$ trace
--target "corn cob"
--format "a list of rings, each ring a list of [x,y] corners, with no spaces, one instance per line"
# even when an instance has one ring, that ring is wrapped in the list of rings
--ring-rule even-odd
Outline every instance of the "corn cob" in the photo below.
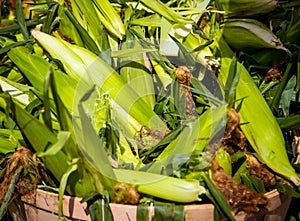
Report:
[[[133,91],[129,85],[129,83],[125,83],[122,78],[118,78],[120,75],[114,75],[115,73],[109,66],[91,52],[75,45],[66,45],[71,48],[76,54],[80,56],[87,67],[93,67],[89,69],[93,78],[96,84],[97,84],[101,87],[103,84],[102,90],[109,90],[109,95],[115,100],[111,101],[113,112],[118,113],[120,115],[115,115],[114,119],[120,122],[124,122],[123,127],[126,125],[127,128],[132,128],[123,130],[129,140],[132,137],[134,130],[133,128],[140,128],[145,125],[151,129],[158,130],[166,130],[166,126],[156,114],[151,110],[153,109],[151,103],[147,103],[142,100],[144,94],[142,95],[137,92]],[[108,73],[111,72],[112,78],[107,80],[107,83],[102,83],[104,81],[98,72],[98,70],[103,70],[103,66],[108,68]],[[116,97],[112,96],[112,89],[115,87],[118,91],[118,88],[123,90],[118,93]],[[133,104],[136,101],[135,105],[130,106],[130,98],[133,94],[136,97],[132,99]],[[151,80],[148,76],[141,80]],[[150,118],[152,122],[148,122]],[[122,96],[126,96],[126,99]],[[118,81],[120,82],[118,86]],[[128,109],[128,107],[132,109]]]
[[[55,58],[59,59],[65,67],[67,72],[68,73],[79,81],[80,77],[87,81],[90,79],[104,92],[109,92],[109,96],[113,99],[142,125],[144,125],[151,129],[162,130],[166,130],[167,128],[165,124],[148,106],[129,85],[125,83],[123,79],[117,74],[115,70],[94,54],[87,50],[78,46],[72,45],[66,42],[63,42],[50,35],[35,30],[31,33],[47,51]]]
[[[239,64],[237,69],[241,68],[240,80],[236,88],[236,99],[238,100],[244,98],[239,111],[241,123],[246,123],[240,126],[251,146],[260,157],[265,164],[274,171],[292,181],[296,185],[300,185],[300,179],[289,161],[287,154],[283,135],[281,130],[269,107],[262,96],[245,67]],[[221,81],[225,84],[231,59],[227,58],[223,58],[219,76]]]
[[[101,30],[100,25],[102,24],[106,29],[110,33],[114,36],[122,40],[125,34],[125,30],[124,25],[120,17],[117,13],[115,9],[112,5],[108,0],[76,0],[78,1],[70,0],[71,4],[74,15],[81,25],[87,30],[97,43],[100,43],[99,39],[101,38]]]
[[[161,198],[167,200],[184,203],[198,201],[202,199],[198,195],[206,193],[205,188],[200,185],[198,181],[194,180],[186,180],[167,176],[163,175],[146,172],[130,170],[120,169],[114,169],[115,176],[118,182],[128,183],[135,186],[139,192]]]
[[[278,37],[277,37],[262,23],[256,20],[252,19],[228,19],[224,22],[223,29],[223,34],[224,38],[227,42],[233,49],[247,52],[251,52],[257,49],[264,48],[268,48],[281,49],[287,51],[287,50],[283,45]]]
[[[125,27],[120,17],[115,10],[112,5],[108,0],[92,0],[97,9],[98,9],[97,12],[100,20],[109,32],[110,32],[117,37],[121,39],[125,36]]]
[[[147,66],[145,64],[147,58],[145,53],[136,53],[140,50],[144,49],[131,37],[127,37],[127,42],[122,45],[121,51],[132,50],[132,53],[128,54],[125,59],[123,56],[120,60],[125,65],[120,68],[120,74],[123,78],[131,87],[136,89],[136,91],[143,100],[148,104],[151,109],[154,109],[155,102],[154,93],[155,95],[153,81],[149,72],[145,71],[144,69],[138,68],[134,65],[130,65],[132,60],[133,61],[143,66]],[[135,28],[136,31],[142,33],[141,28]]]
[[[42,58],[36,55],[29,52],[26,47],[22,46],[11,49],[8,53],[9,57],[14,63],[22,72],[30,82],[37,91],[42,92],[43,90],[43,84],[46,74],[50,70],[50,66],[48,62]],[[77,81],[65,74],[57,70],[54,70],[55,77],[60,84],[57,84],[57,89],[59,94],[62,95],[61,98],[66,107],[70,110],[72,109],[74,94],[74,89],[77,85]],[[65,93],[66,90],[69,93]]]
[[[274,10],[278,7],[278,0],[245,0],[241,1],[237,0],[220,0],[220,3],[227,16],[249,16],[268,13]]]
[[[171,8],[166,5],[160,1],[156,0],[141,0],[142,4],[143,4],[148,8],[170,21],[172,22],[183,23],[190,23],[194,22],[192,20],[182,16]]]

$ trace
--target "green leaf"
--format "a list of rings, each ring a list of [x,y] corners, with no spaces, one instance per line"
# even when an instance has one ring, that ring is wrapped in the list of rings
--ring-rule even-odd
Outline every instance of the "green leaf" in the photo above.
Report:
[[[300,40],[300,22],[299,19],[296,23],[291,26],[290,27],[287,31],[286,36],[286,41],[292,44],[298,45],[300,43],[299,38]]]
[[[245,160],[241,162],[240,165],[236,171],[233,177],[235,181],[237,181],[240,185],[242,182],[242,178],[241,178],[243,174],[247,174],[248,172],[248,165],[246,160]]]
[[[45,77],[44,83],[43,98],[43,103],[44,107],[43,118],[45,124],[50,130],[54,129],[52,127],[52,119],[51,112],[49,95],[50,83],[50,72],[48,72]]]
[[[229,105],[233,105],[233,101],[235,100],[236,88],[239,81],[239,79],[241,71],[241,66],[239,70],[237,70],[237,60],[236,56],[234,56],[231,62],[228,75],[224,89],[225,95],[225,99]]]
[[[18,23],[14,23],[14,24],[9,25],[5,27],[1,27],[0,30],[0,34],[8,34],[13,33],[20,30],[20,25]],[[28,27],[35,27],[35,26],[44,22],[44,19],[42,18],[36,18],[34,19],[30,19],[32,20],[25,21],[25,25]]]
[[[206,100],[207,100],[212,104],[217,106],[223,103],[224,103],[217,95],[212,93],[202,82],[197,79],[193,77],[190,80],[193,86],[193,88],[191,88],[192,92],[196,94],[201,96],[202,97]],[[213,82],[211,81],[210,81],[211,83]],[[216,86],[219,87],[219,85]]]
[[[194,57],[190,54],[192,53],[188,51],[183,44],[176,39],[178,38],[176,38],[171,35],[169,35],[170,37],[176,44],[179,48],[184,60],[184,62],[189,69],[193,68],[194,67],[196,62],[195,61]]]
[[[161,25],[161,19],[158,14],[154,14],[152,15],[146,16],[141,18],[133,19],[130,21],[130,24],[135,25],[141,26],[154,27],[160,27]]]
[[[49,145],[53,144],[57,142],[57,136],[53,133],[44,125],[37,119],[17,104],[12,101],[7,102],[11,102],[12,108],[12,117],[16,122],[22,132],[25,136],[36,152],[44,152],[49,146]],[[60,178],[64,172],[62,169],[66,165],[68,160],[62,161],[66,157],[61,151],[55,156],[47,157],[44,162],[47,168],[53,173],[56,178],[60,179]],[[61,165],[61,167],[57,167],[57,165]]]
[[[299,128],[300,120],[300,115],[295,115],[293,116],[277,118],[277,121],[280,127],[283,131],[288,131],[290,130]]]
[[[59,27],[58,31],[53,32],[49,32],[42,30],[44,32],[48,34],[59,34],[59,33],[68,38],[69,41],[73,41],[76,45],[89,47],[85,44],[83,39],[86,34],[86,30],[79,24],[77,24],[78,22],[74,16],[75,13],[71,13],[67,11],[64,6],[59,6],[57,12],[56,20],[58,17],[59,19]],[[71,15],[68,14],[70,13]],[[83,33],[80,32],[82,31]]]
[[[176,138],[181,132],[183,128],[181,127],[179,127],[173,130],[162,138],[159,142],[159,143],[154,146],[148,151],[144,153],[140,154],[140,158],[145,157],[144,161],[147,162],[147,159],[155,158],[162,152],[165,147],[165,145],[167,145],[172,142],[172,141],[176,139]]]
[[[219,207],[229,220],[235,221],[236,220],[233,215],[232,210],[226,199],[223,195],[216,187],[211,180],[207,172],[202,172],[201,174],[203,179],[205,182],[208,188],[210,193],[213,197],[216,202],[219,206]]]
[[[127,40],[122,46],[122,50],[116,51],[121,63],[120,73],[123,78],[125,82],[129,84],[145,102],[152,111],[155,104],[155,96],[154,85],[150,70],[145,65],[147,57],[146,52],[155,51],[157,49],[150,49],[141,47],[138,41],[134,40],[130,33],[128,33]],[[142,30],[138,28],[134,29],[142,34]],[[115,52],[112,52],[112,56],[116,56]]]
[[[15,171],[10,182],[8,186],[8,190],[6,191],[2,202],[1,201],[0,210],[0,220],[2,220],[7,211],[8,208],[10,203],[14,196],[14,192],[16,187],[16,185],[18,182],[21,174],[24,168],[22,167],[24,166],[19,166]]]
[[[147,7],[158,14],[164,17],[170,21],[180,23],[192,23],[192,20],[182,16],[174,11],[171,7],[169,7],[160,1],[154,0],[141,0],[142,3]]]
[[[74,158],[73,160],[72,158],[71,164],[68,169],[63,175],[61,178],[60,182],[59,191],[58,207],[58,211],[59,217],[62,217],[63,213],[63,199],[65,191],[67,185],[68,179],[71,173],[72,173],[78,169],[78,167],[77,163],[79,159]]]
[[[7,46],[1,48],[0,51],[0,55],[6,53],[13,48],[27,44],[28,42],[32,42],[32,40],[28,40],[26,41],[20,41],[10,44]]]
[[[137,221],[142,221],[149,220],[149,207],[150,206],[146,205],[139,204],[137,207]]]
[[[50,64],[45,60],[43,58],[29,52],[27,48],[21,46],[12,49],[8,53],[8,55],[12,61],[13,61],[26,77],[37,91],[41,92],[44,90],[43,86],[46,75],[50,70]],[[73,79],[73,78],[58,70],[53,70],[53,74],[55,77],[57,92],[62,100],[62,101],[69,111],[71,111],[73,107],[74,92],[77,85],[77,81]]]
[[[133,48],[124,48],[124,47],[120,50],[111,52],[111,56],[117,58],[126,58],[128,57],[133,58],[134,55],[141,54],[149,52],[157,51],[157,49],[144,48],[136,47],[136,46]],[[134,45],[136,44],[132,43],[130,44],[134,44]]]
[[[283,75],[283,77],[280,83],[278,88],[277,89],[270,105],[271,110],[276,113],[279,107],[280,102],[282,95],[283,92],[287,84],[289,79],[290,79],[290,74],[293,63],[289,62]]]
[[[58,7],[59,9],[59,4],[53,4],[51,5],[50,5],[48,10],[47,11],[47,15],[43,26],[42,27],[43,32],[48,33],[50,33],[52,30],[53,23],[55,20],[57,15]]]
[[[294,74],[289,80],[281,96],[280,105],[283,111],[284,115],[285,116],[289,116],[290,108],[290,104],[292,99],[295,95],[295,87],[297,83],[296,77]]]
[[[250,175],[249,178],[249,179],[252,183],[252,184],[256,191],[260,193],[264,193],[266,192],[265,187],[262,181],[257,178]]]
[[[292,187],[291,186],[287,184],[278,183],[276,184],[276,188],[280,193],[284,193],[292,197],[299,198],[300,198],[300,193]]]
[[[76,29],[78,33],[81,38],[82,41],[86,47],[87,48],[92,52],[98,55],[100,54],[100,51],[95,42],[91,37],[91,36],[81,25],[76,19],[72,13],[66,8],[64,9],[67,16]],[[92,16],[88,15],[91,17],[94,17]],[[97,30],[97,28],[94,29]],[[87,2],[89,2],[88,0]]]
[[[98,199],[89,206],[89,212],[91,216],[91,220],[94,221],[114,221],[113,216],[108,202],[107,202],[103,199]]]
[[[23,36],[25,40],[28,40],[29,39],[29,35],[25,21],[24,13],[23,11],[22,2],[21,0],[17,0],[16,3],[16,16],[19,26],[20,24],[20,29]]]
[[[154,206],[154,214],[153,221],[163,221],[167,220],[174,221],[183,221],[185,220],[184,213],[184,207],[183,205],[179,205],[164,203],[155,203]]]
[[[250,181],[250,176],[246,173],[242,173],[241,175],[240,173],[240,177],[242,181],[242,183],[246,185],[249,189],[254,190],[254,189],[251,179]]]
[[[49,156],[53,156],[57,154],[63,148],[66,143],[66,142],[70,137],[71,133],[66,131],[59,131],[57,137],[58,141],[49,147],[46,151],[39,153],[37,153],[37,156],[40,157]]]
[[[17,145],[12,143],[5,138],[1,137],[1,134],[0,136],[0,154],[4,154],[13,153],[17,147]]]
[[[8,98],[6,100],[11,106],[12,117],[15,121],[22,132],[24,136],[34,149],[37,153],[44,152],[48,149],[47,148],[58,141],[57,136],[46,127],[43,123],[33,116],[28,113],[23,107],[21,107],[16,103]],[[69,161],[72,161],[68,155],[74,147],[75,149],[74,143],[67,142],[63,149],[55,154],[57,155],[52,155],[44,156],[42,160],[46,167],[54,176],[59,181],[63,175],[69,167]],[[67,190],[70,194],[74,195],[81,196],[90,191],[95,191],[95,187],[92,185],[90,185],[91,177],[80,177],[78,172],[74,172],[70,178],[70,185],[67,186]],[[77,181],[82,178],[82,183]]]

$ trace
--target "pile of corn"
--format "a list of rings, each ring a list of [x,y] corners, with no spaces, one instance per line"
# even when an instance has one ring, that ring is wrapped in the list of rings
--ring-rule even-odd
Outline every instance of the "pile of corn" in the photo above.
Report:
[[[141,196],[135,203],[164,201],[178,203],[200,203],[204,201],[213,202],[224,216],[234,221],[233,212],[238,203],[224,197],[213,181],[217,172],[211,168],[211,162],[217,163],[231,183],[261,194],[279,186],[285,191],[296,193],[300,184],[300,179],[291,162],[289,143],[283,131],[293,131],[300,119],[288,112],[283,97],[293,76],[300,77],[299,60],[299,22],[296,13],[290,15],[288,9],[300,9],[300,4],[268,0],[260,1],[246,0],[241,2],[233,0],[162,1],[154,0],[127,1],[91,0],[23,1],[0,1],[1,10],[0,47],[1,63],[0,74],[1,90],[0,96],[1,115],[0,141],[5,147],[0,146],[0,155],[7,155],[22,145],[32,150],[53,177],[55,185],[50,182],[40,188],[51,186],[59,192],[61,204],[63,193],[88,199],[92,195],[100,195],[107,203],[116,198],[116,188],[122,182],[134,187]],[[255,156],[276,181],[267,187],[250,173],[250,156]],[[270,67],[284,72],[283,77],[263,79],[264,71],[253,72],[253,67]],[[295,95],[288,98],[297,104],[298,89],[291,88]],[[0,217],[7,206],[6,202],[2,202]],[[258,16],[270,22],[271,29]],[[280,59],[284,60],[280,66],[274,66]],[[285,20],[287,28],[283,28]]]

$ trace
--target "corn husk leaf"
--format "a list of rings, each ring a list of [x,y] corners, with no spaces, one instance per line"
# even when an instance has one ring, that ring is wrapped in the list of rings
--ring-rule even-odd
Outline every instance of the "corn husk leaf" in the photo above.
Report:
[[[192,20],[188,19],[189,18],[184,17],[177,13],[171,8],[167,6],[163,3],[159,1],[153,0],[141,0],[142,4],[146,6],[146,7],[150,9],[154,12],[160,15],[170,21],[178,23],[192,23]]]
[[[275,35],[272,32],[268,27],[261,22],[257,20],[253,19],[227,19],[224,23],[222,31],[224,38],[228,43],[231,47],[237,50],[248,52],[252,52],[256,49],[264,48],[268,48],[281,49],[289,53],[289,52],[283,45],[280,39]],[[245,36],[242,38],[239,36]]]
[[[125,34],[125,27],[120,17],[120,16],[112,5],[108,0],[92,0],[98,10],[97,11],[98,16],[103,25],[105,26],[107,30],[120,39],[123,39]]]

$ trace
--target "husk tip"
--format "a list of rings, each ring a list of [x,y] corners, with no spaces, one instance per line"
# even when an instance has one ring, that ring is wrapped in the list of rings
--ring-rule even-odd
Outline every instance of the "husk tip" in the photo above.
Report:
[[[293,176],[295,177],[291,177],[290,180],[297,186],[299,186],[300,184],[300,178],[297,176]]]

